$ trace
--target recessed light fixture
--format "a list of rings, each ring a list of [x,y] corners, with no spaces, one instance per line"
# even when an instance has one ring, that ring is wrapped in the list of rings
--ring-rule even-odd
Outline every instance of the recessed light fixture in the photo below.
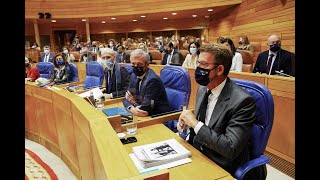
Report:
[[[83,19],[81,20],[85,22],[86,20],[87,19]]]
[[[192,17],[197,17],[197,15],[192,15]]]
[[[134,19],[133,21],[135,22],[138,21]]]
[[[213,11],[213,9],[208,9],[208,11]]]
[[[51,20],[52,22],[56,22],[56,20]]]
[[[117,19],[113,17],[111,19],[113,20]]]
[[[143,18],[147,16],[142,15],[141,17]]]
[[[209,18],[211,16],[206,15],[208,16],[204,16],[205,18]]]
[[[102,21],[101,23],[106,23],[106,21]]]
[[[169,18],[164,17],[163,19],[167,20]]]
[[[176,15],[178,13],[172,13],[172,15]]]

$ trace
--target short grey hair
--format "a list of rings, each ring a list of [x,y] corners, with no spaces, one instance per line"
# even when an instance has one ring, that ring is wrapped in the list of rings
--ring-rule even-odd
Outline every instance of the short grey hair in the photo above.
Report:
[[[106,54],[109,54],[115,57],[114,58],[116,57],[116,52],[113,50],[109,48],[103,48],[101,51],[101,57]]]
[[[130,55],[130,62],[133,58],[137,57],[144,56],[146,60],[146,62],[149,62],[150,61],[150,57],[148,53],[145,51],[141,49],[137,49],[133,51],[132,51]]]

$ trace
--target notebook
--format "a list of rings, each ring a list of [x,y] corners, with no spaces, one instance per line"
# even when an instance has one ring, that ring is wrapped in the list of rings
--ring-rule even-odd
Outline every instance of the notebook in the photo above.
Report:
[[[131,116],[132,114],[131,112],[125,109],[125,107],[117,107],[113,108],[107,108],[102,110],[102,112],[108,116],[120,115],[123,116]]]

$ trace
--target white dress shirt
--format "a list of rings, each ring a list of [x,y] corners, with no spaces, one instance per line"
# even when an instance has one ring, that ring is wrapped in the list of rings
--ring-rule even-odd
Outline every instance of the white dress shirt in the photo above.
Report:
[[[269,51],[268,60],[271,54],[275,55],[272,57],[272,61],[269,72],[266,73],[269,75],[270,75],[273,65],[277,55],[277,53],[271,52],[269,49]]]
[[[213,111],[219,96],[222,90],[226,83],[226,78],[222,83],[210,91],[213,93],[209,95],[208,100],[207,108],[206,113],[205,121],[205,125],[208,126],[211,118],[212,114]],[[200,129],[204,124],[200,120],[195,127],[194,130],[196,134],[197,134]]]

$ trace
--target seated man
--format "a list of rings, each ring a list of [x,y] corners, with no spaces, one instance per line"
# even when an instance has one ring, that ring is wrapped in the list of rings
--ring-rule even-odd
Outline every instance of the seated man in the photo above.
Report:
[[[177,127],[179,132],[185,123],[190,129],[190,134],[188,142],[213,161],[233,175],[238,167],[248,161],[250,154],[249,150],[250,142],[250,135],[255,119],[256,106],[255,101],[247,92],[230,80],[228,74],[231,67],[233,54],[226,46],[219,44],[209,44],[200,48],[200,53],[195,72],[195,80],[200,85],[197,91],[195,114],[190,110],[185,110],[181,113]],[[263,174],[264,169],[259,167],[249,172],[250,178],[259,179],[256,173]],[[253,172],[254,176],[251,176]]]
[[[257,58],[256,63],[253,70],[253,73],[265,73],[268,75],[272,75],[276,74],[275,70],[289,75],[293,74],[292,73],[292,58],[295,56],[291,52],[281,49],[281,41],[278,35],[271,35],[268,39],[267,45],[269,46],[269,50],[260,53]]]
[[[180,65],[180,67],[183,63],[184,59],[181,53],[175,48],[173,43],[171,42],[169,42],[168,45],[165,45],[165,52],[166,52],[161,63],[162,65],[166,65],[166,64],[170,65],[171,64],[176,65]]]
[[[130,78],[130,82],[129,87],[124,100],[123,101],[124,106],[131,112],[135,115],[140,116],[148,116],[152,115],[166,112],[171,111],[166,92],[163,84],[159,76],[155,74],[153,70],[149,68],[149,57],[148,53],[141,49],[135,49],[131,54],[130,59],[133,69],[133,73]]]
[[[40,63],[41,62],[52,62],[53,64],[53,59],[55,55],[50,53],[50,46],[47,45],[43,47],[44,53],[41,57]]]
[[[107,99],[115,98],[124,96],[128,88],[130,77],[126,69],[127,68],[121,67],[120,69],[120,65],[117,63],[115,58],[117,53],[111,49],[109,48],[103,48],[101,51],[101,64],[103,65],[104,69],[105,77],[105,81],[106,83],[105,88],[102,89],[103,96]]]

